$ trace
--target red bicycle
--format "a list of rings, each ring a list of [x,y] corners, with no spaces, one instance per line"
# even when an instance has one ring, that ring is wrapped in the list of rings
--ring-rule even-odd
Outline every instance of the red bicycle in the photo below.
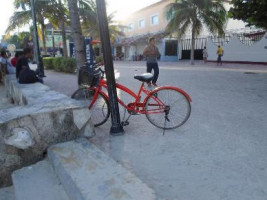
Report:
[[[191,112],[191,97],[184,91],[178,87],[168,86],[163,86],[153,89],[152,91],[145,88],[145,83],[150,82],[153,78],[153,74],[149,73],[145,73],[140,75],[135,75],[134,78],[142,82],[139,90],[137,94],[128,88],[120,84],[116,83],[116,88],[121,90],[133,97],[134,101],[127,103],[123,102],[119,97],[118,100],[119,104],[123,106],[129,113],[127,120],[122,122],[124,126],[129,124],[128,120],[131,115],[145,114],[148,120],[154,125],[159,128],[166,129],[172,129],[182,126],[188,119]],[[91,111],[91,118],[95,127],[102,125],[108,120],[110,113],[109,96],[103,89],[103,88],[107,89],[107,83],[104,77],[105,73],[100,67],[96,67],[93,74],[89,74],[90,83],[88,85],[76,90],[72,96],[72,98],[79,100],[83,100]],[[145,97],[143,101],[141,99],[141,94],[145,94]]]

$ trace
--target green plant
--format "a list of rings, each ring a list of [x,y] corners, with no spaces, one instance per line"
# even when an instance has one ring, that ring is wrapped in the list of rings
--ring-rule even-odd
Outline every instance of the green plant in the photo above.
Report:
[[[195,40],[200,34],[204,27],[204,26],[213,34],[217,34],[221,36],[224,35],[224,30],[227,19],[226,11],[223,5],[223,0],[212,1],[214,0],[175,0],[166,7],[166,15],[168,22],[166,29],[166,33],[176,33],[179,38],[181,38],[186,35],[190,30],[191,34],[191,64],[194,64],[194,58]]]
[[[74,58],[66,58],[62,59],[60,68],[61,68],[63,72],[70,73],[74,73],[76,68],[76,62]]]
[[[267,1],[261,0],[256,0],[250,1],[246,0],[232,0],[231,2],[232,6],[228,12],[228,16],[234,19],[242,20],[242,21],[246,22],[248,26],[252,26],[254,25],[262,28],[267,29],[267,19],[266,21],[267,14],[266,9],[267,11]]]
[[[70,58],[56,57],[49,57],[47,58],[43,58],[43,62],[45,69],[54,69],[54,70],[59,72],[74,73],[76,68],[76,62],[74,58]]]
[[[56,57],[52,59],[52,61],[53,67],[55,71],[60,71],[58,72],[63,71],[61,63],[63,59],[62,57]]]
[[[100,63],[104,61],[103,57],[101,56],[97,56],[95,59],[96,63]]]
[[[54,69],[53,62],[52,63],[53,59],[54,58],[48,57],[44,58],[43,59],[43,64],[45,69]]]

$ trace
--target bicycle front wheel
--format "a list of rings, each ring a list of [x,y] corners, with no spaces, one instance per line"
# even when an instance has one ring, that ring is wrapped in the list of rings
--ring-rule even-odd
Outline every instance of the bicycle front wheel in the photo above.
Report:
[[[91,113],[91,119],[95,127],[99,126],[105,123],[108,119],[110,115],[110,108],[109,103],[107,98],[100,93],[99,92],[96,100],[90,109]],[[78,100],[85,106],[89,107],[91,105],[95,92],[94,90],[91,90],[87,88],[80,88],[71,96],[72,98]]]
[[[191,111],[191,105],[189,101],[185,95],[178,91],[174,89],[170,88],[163,88],[158,90],[151,93],[147,100],[145,104],[146,114],[147,119],[154,125],[159,128],[164,129],[172,129],[177,128],[184,124],[188,119],[190,115]]]

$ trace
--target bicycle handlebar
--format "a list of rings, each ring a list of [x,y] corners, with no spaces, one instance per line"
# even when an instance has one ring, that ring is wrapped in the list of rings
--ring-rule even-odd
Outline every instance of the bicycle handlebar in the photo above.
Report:
[[[102,62],[96,64],[96,69],[100,70],[100,71],[104,77],[105,71],[100,67],[104,66],[104,63]]]

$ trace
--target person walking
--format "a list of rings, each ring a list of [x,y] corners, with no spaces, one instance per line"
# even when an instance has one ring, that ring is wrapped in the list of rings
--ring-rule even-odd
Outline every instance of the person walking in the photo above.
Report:
[[[155,86],[157,86],[157,82],[159,74],[159,68],[158,64],[157,59],[160,55],[160,53],[158,49],[155,44],[155,38],[153,37],[149,39],[148,44],[144,49],[143,54],[144,57],[146,57],[147,72],[149,73],[153,72],[152,71],[153,68],[154,77],[153,75],[152,84]],[[148,86],[151,86],[151,83],[148,83]]]
[[[206,46],[205,46],[202,53],[203,55],[203,60],[205,64],[207,61],[208,54],[207,51]]]
[[[219,44],[217,51],[218,58],[217,59],[217,66],[220,65],[222,66],[222,59],[221,59],[223,55],[224,52],[221,46]]]

